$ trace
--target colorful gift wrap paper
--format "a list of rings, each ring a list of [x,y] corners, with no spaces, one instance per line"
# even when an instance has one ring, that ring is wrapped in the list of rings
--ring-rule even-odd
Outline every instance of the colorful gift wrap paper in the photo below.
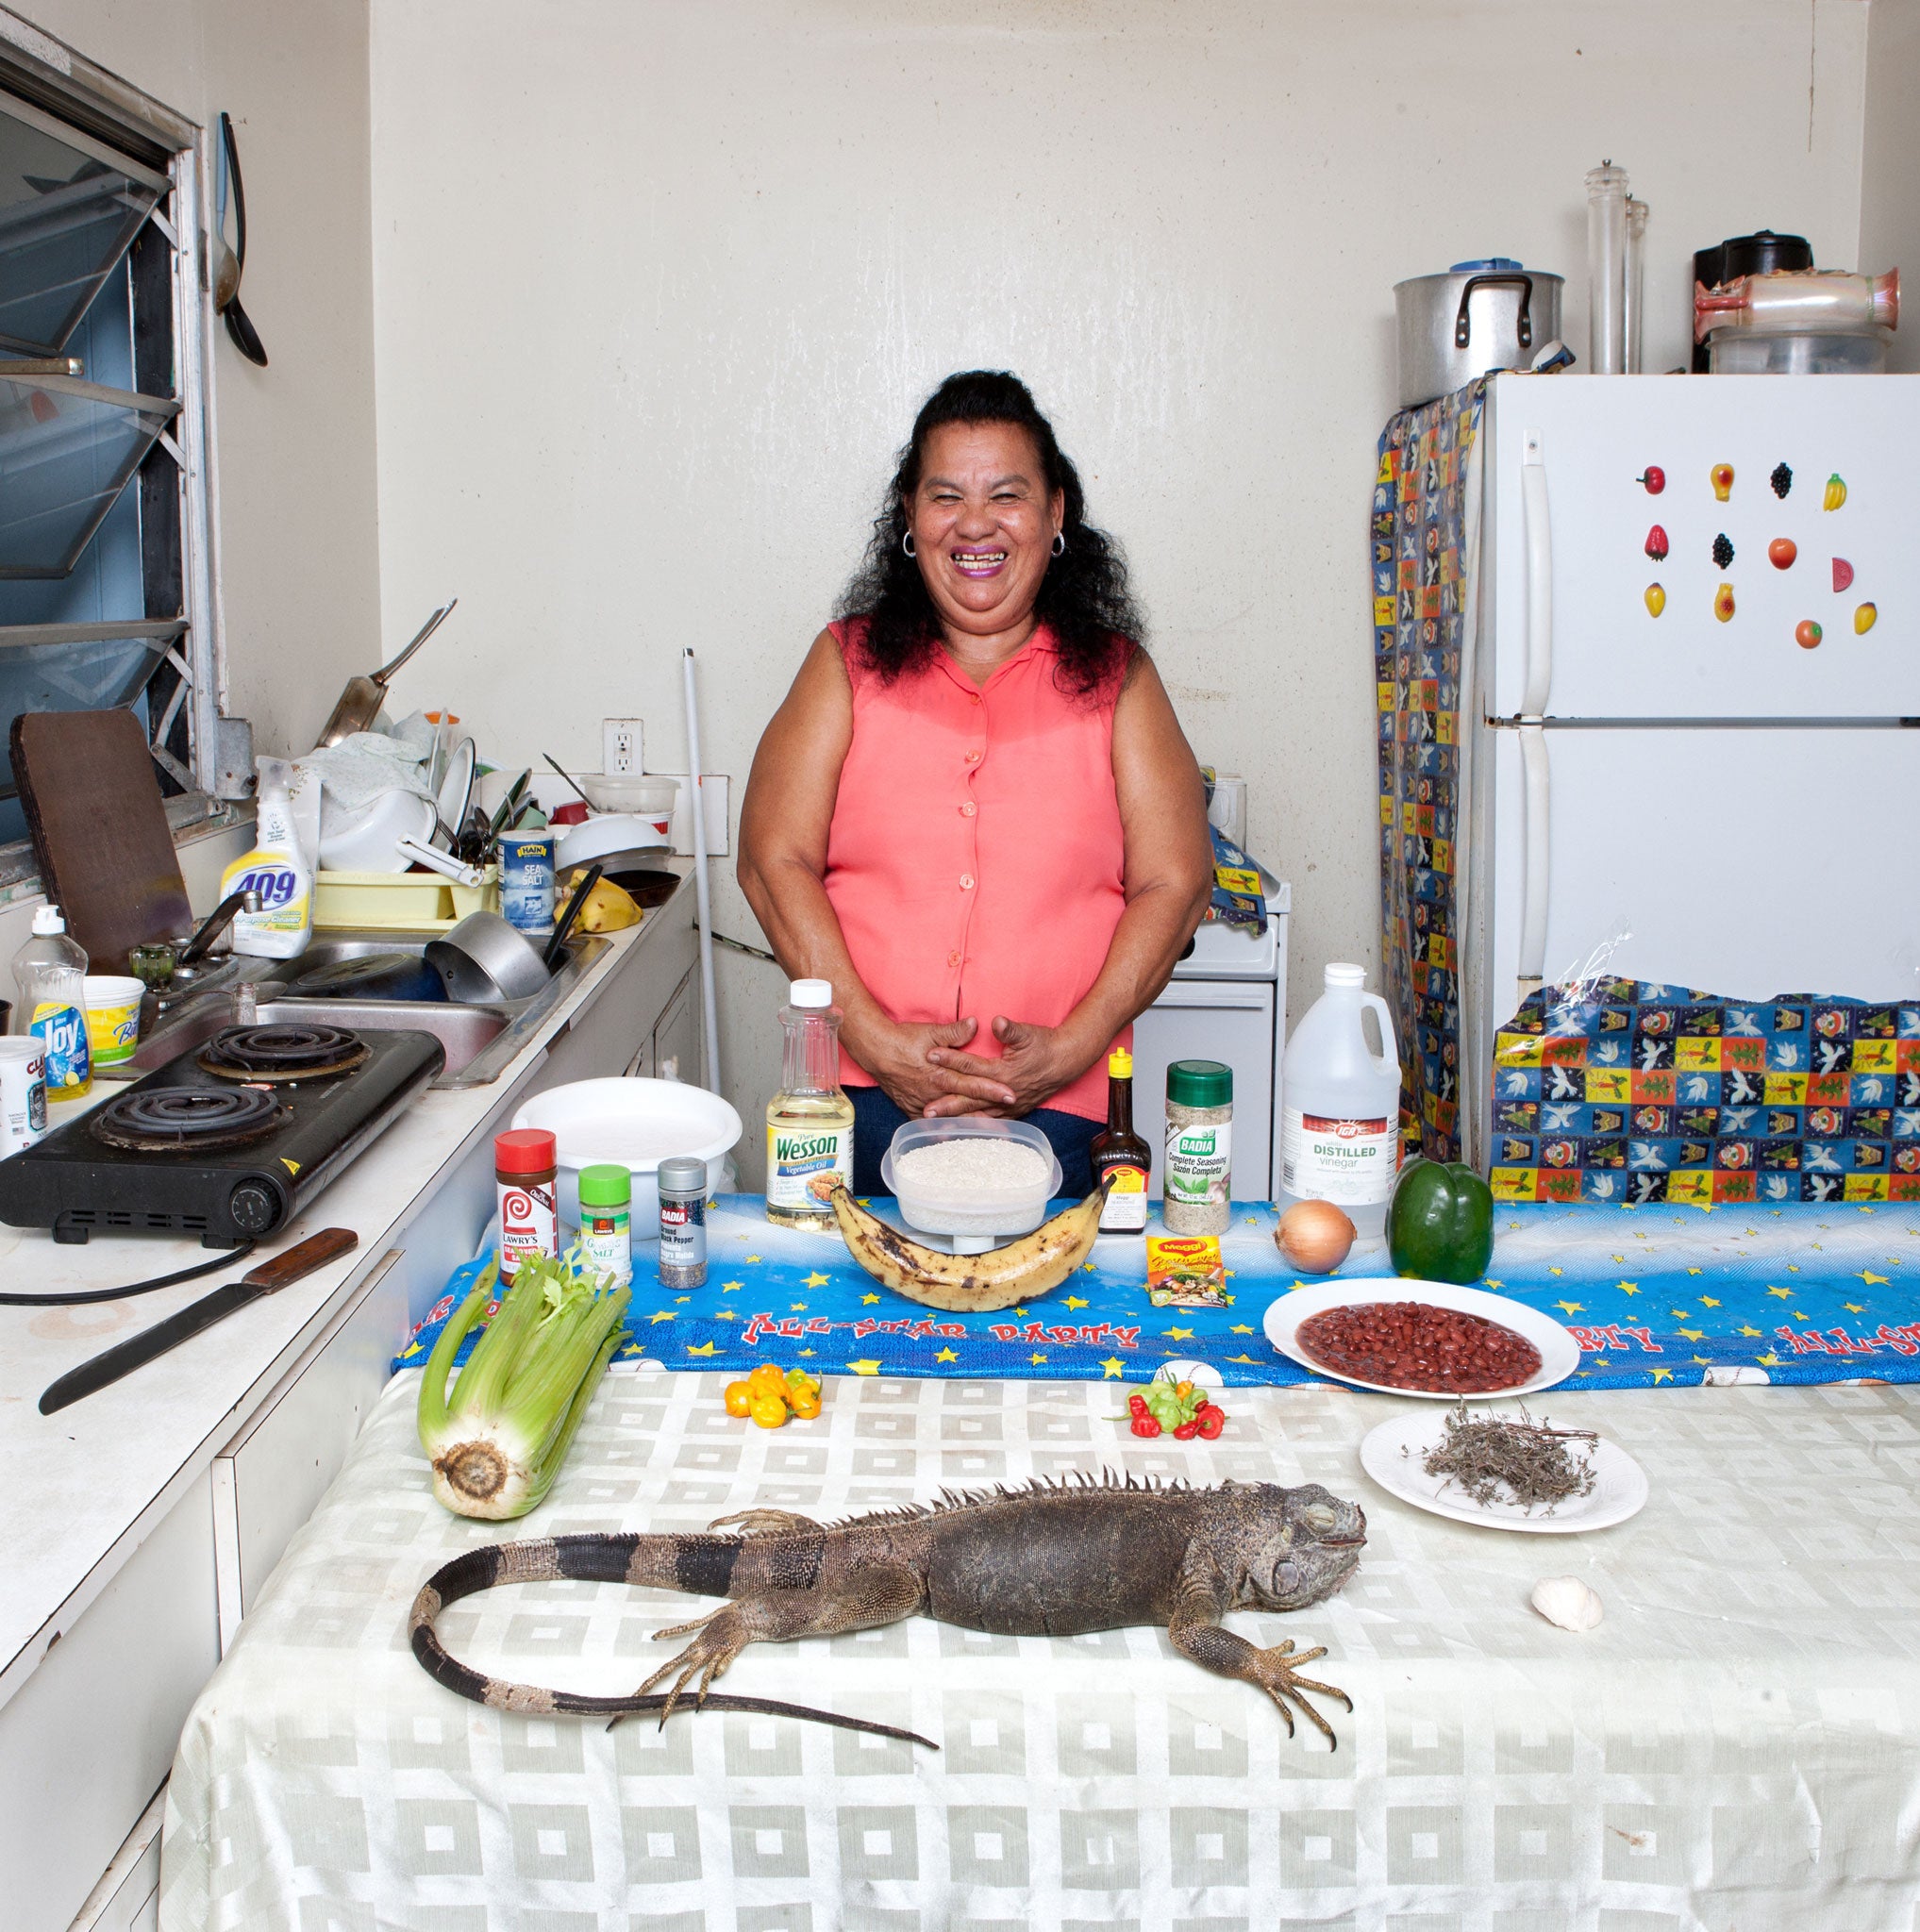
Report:
[[[1582,1351],[1571,1386],[1604,1389],[1752,1382],[1920,1381],[1920,1203],[1659,1204],[1502,1204],[1493,1262],[1478,1287],[1523,1301],[1566,1324]],[[1203,1362],[1228,1386],[1299,1384],[1318,1378],[1275,1351],[1262,1333],[1262,1313],[1277,1297],[1327,1277],[1300,1277],[1278,1256],[1269,1205],[1238,1204],[1222,1246],[1229,1302],[1220,1309],[1155,1307],[1147,1302],[1145,1242],[1138,1236],[1101,1236],[1091,1260],[1047,1296],[998,1313],[954,1315],[918,1306],[883,1288],[854,1263],[837,1234],[798,1233],[768,1224],[759,1197],[728,1195],[710,1208],[710,1274],[704,1288],[675,1293],[658,1284],[654,1250],[638,1246],[623,1362],[743,1374],[763,1360],[825,1374],[1144,1382],[1169,1361]],[[393,1365],[418,1367],[484,1262],[459,1270]],[[1359,1245],[1336,1274],[1349,1279],[1392,1274],[1383,1246]],[[895,1220],[890,1200],[873,1207]]]

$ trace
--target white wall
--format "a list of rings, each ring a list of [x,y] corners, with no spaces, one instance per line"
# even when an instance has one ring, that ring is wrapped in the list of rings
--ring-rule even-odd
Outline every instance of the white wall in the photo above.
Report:
[[[1910,299],[1920,303],[1920,0],[1871,0],[1865,89],[1861,227],[1858,261],[1833,263],[1877,274],[1895,267],[1902,269]],[[1903,327],[1895,335],[1888,365],[1896,372],[1920,373],[1920,312],[1910,307]]]
[[[392,633],[452,588],[460,616],[402,678],[403,704],[453,700],[498,755],[596,761],[602,715],[643,714],[650,767],[673,771],[683,758],[675,652],[687,640],[703,651],[710,768],[743,776],[760,728],[850,568],[915,405],[952,368],[1010,365],[1029,379],[1086,475],[1094,515],[1125,540],[1154,622],[1153,644],[1196,751],[1252,780],[1251,844],[1294,887],[1295,987],[1310,999],[1327,958],[1376,958],[1376,804],[1364,525],[1376,436],[1394,403],[1392,283],[1467,256],[1505,252],[1569,275],[1569,338],[1584,348],[1584,170],[1611,156],[1652,206],[1649,367],[1682,360],[1692,249],[1763,223],[1809,233],[1823,259],[1851,257],[1858,238],[1865,10],[1856,0],[1624,0],[1602,6],[1134,0],[977,0],[960,18],[912,0],[580,0],[529,10],[520,0],[372,0],[374,185],[383,602]],[[773,970],[723,958],[723,1038],[733,1096],[750,1120],[777,1073]],[[720,929],[757,937],[729,875],[716,897]]]
[[[348,674],[372,667],[381,657],[375,441],[367,0],[10,0],[42,28],[204,125],[225,108],[234,119],[249,207],[249,253],[242,298],[272,359],[266,371],[248,363],[218,330],[213,373],[222,514],[218,539],[226,624],[228,710],[252,719],[259,750],[301,750],[310,745]]]

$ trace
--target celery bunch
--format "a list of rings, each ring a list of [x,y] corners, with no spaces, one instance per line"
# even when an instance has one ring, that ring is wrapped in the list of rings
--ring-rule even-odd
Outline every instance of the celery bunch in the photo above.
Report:
[[[497,1264],[490,1264],[438,1340],[426,1367],[418,1403],[419,1438],[432,1467],[435,1494],[448,1509],[465,1516],[497,1520],[522,1516],[545,1498],[605,1368],[623,1337],[629,1290],[603,1288],[608,1277],[576,1276],[561,1262],[536,1256],[523,1260],[508,1291],[448,1396],[446,1376],[462,1340],[484,1312],[497,1276]]]

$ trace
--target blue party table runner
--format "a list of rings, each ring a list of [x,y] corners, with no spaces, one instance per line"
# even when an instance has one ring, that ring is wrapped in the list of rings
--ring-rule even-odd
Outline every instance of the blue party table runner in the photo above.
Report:
[[[1153,1307],[1147,1299],[1145,1247],[1141,1236],[1101,1236],[1091,1260],[1059,1288],[1028,1304],[992,1314],[954,1315],[918,1306],[883,1288],[854,1262],[837,1234],[802,1233],[768,1224],[760,1196],[725,1195],[709,1208],[710,1271],[704,1288],[676,1293],[658,1283],[655,1246],[637,1243],[626,1361],[743,1374],[763,1359],[824,1374],[922,1377],[1148,1380],[1167,1361],[1207,1363],[1227,1386],[1296,1384],[1315,1379],[1266,1341],[1261,1318],[1275,1299],[1311,1281],[1286,1266],[1275,1244],[1276,1213],[1266,1203],[1238,1204],[1222,1246],[1229,1305],[1221,1308]],[[1752,1382],[1816,1383],[1856,1379],[1920,1380],[1920,1205],[1687,1206],[1580,1203],[1501,1207],[1493,1264],[1478,1286],[1529,1304],[1566,1324],[1583,1353],[1571,1385],[1600,1389]],[[459,1270],[394,1364],[418,1367],[481,1263]],[[1390,1275],[1383,1245],[1359,1246],[1336,1274],[1347,1278]],[[875,1201],[874,1209],[897,1222],[892,1201]]]

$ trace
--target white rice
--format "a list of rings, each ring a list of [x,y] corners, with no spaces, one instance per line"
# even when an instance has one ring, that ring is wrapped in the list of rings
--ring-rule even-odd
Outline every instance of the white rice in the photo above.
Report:
[[[980,1199],[1029,1192],[1046,1186],[1049,1169],[1045,1157],[1021,1141],[996,1137],[970,1135],[917,1145],[896,1158],[893,1166],[895,1184],[902,1191],[944,1198]]]

